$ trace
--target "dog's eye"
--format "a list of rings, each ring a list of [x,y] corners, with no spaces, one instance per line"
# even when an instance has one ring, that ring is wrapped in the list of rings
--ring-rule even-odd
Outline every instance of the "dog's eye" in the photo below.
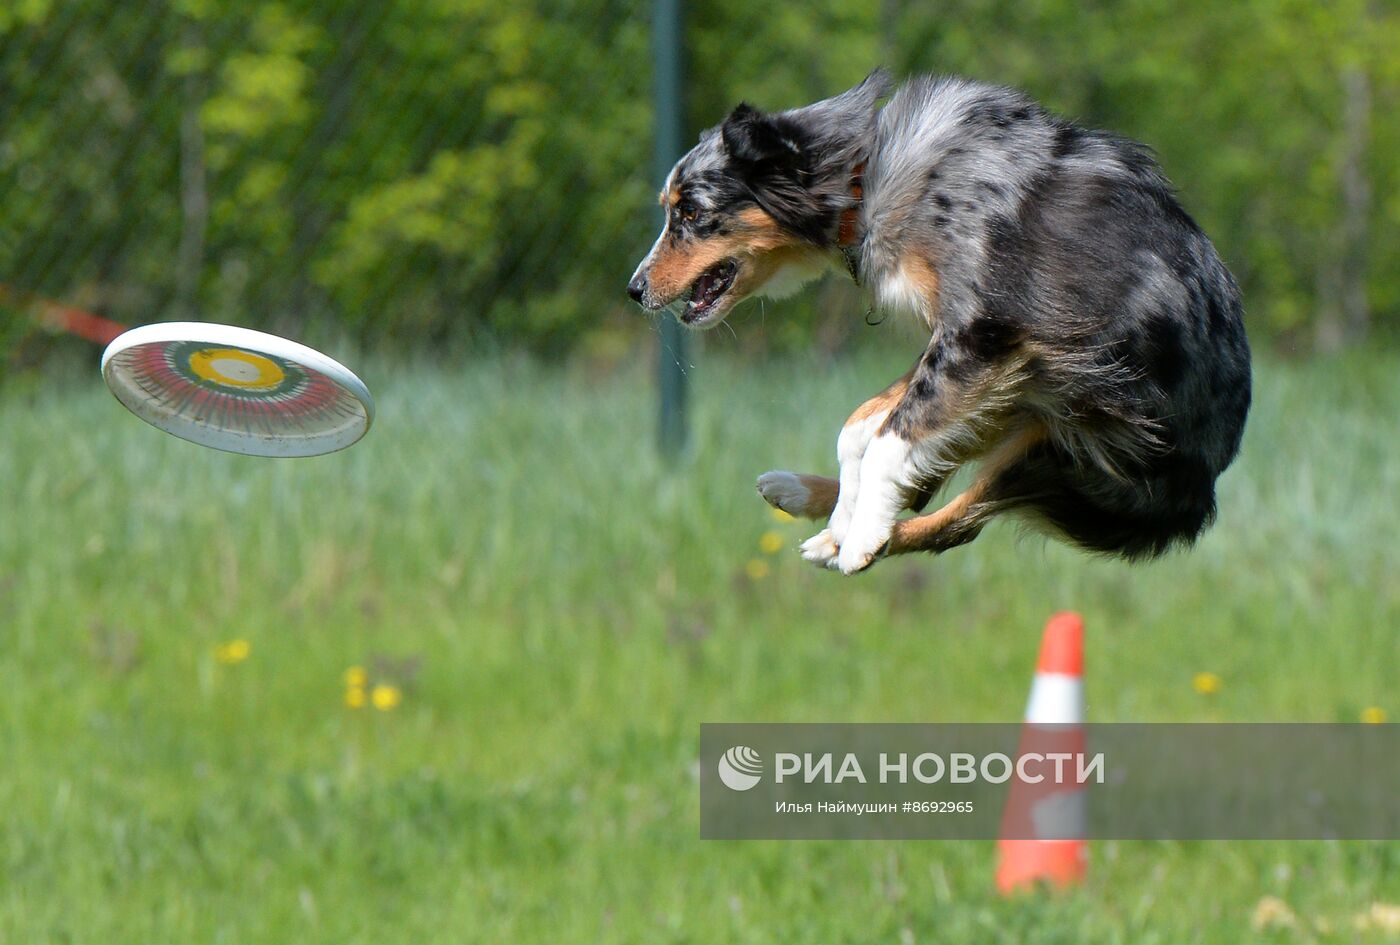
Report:
[[[684,199],[678,204],[677,211],[681,220],[685,222],[693,222],[699,216],[699,208],[695,203],[687,199]]]

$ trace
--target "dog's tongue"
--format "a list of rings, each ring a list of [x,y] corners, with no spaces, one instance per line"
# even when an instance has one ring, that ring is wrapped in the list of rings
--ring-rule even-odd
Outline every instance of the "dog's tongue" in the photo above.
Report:
[[[734,269],[732,262],[723,262],[702,273],[695,283],[691,299],[692,310],[702,310],[712,305],[724,293],[733,277]]]
[[[714,292],[721,279],[721,275],[717,269],[706,270],[695,283],[694,300],[697,305],[704,305],[709,303]]]

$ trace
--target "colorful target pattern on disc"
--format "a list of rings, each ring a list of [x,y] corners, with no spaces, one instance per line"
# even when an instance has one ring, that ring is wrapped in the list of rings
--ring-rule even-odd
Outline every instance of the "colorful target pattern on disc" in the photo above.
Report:
[[[198,323],[168,323],[136,329],[115,340],[104,357],[103,372],[115,395],[132,411],[157,427],[202,445],[237,452],[269,456],[306,456],[342,449],[363,437],[372,419],[372,402],[362,383],[343,366],[305,346],[251,330]]]

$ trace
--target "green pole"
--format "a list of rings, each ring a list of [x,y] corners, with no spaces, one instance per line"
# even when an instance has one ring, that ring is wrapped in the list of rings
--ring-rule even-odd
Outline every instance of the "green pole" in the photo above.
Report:
[[[663,181],[682,151],[685,126],[683,92],[682,23],[681,0],[655,0],[653,25],[655,140],[656,179]],[[685,335],[677,320],[668,313],[662,315],[660,335],[659,390],[660,394],[658,438],[660,450],[665,457],[674,458],[682,452],[687,442],[685,364]]]

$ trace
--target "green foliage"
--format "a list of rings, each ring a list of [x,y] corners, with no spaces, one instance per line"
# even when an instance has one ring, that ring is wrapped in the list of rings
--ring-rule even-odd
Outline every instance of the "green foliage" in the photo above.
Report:
[[[13,84],[6,148],[0,155],[0,194],[6,198],[7,226],[0,230],[0,273],[22,287],[89,306],[134,322],[177,313],[413,342],[476,332],[562,349],[593,324],[600,307],[621,310],[625,260],[645,244],[648,222],[648,119],[646,22],[610,0],[584,0],[567,10],[443,0],[407,0],[355,9],[313,0],[253,3],[189,0],[168,11],[136,4],[117,9],[81,1],[0,22],[0,77]],[[74,155],[71,163],[47,160],[55,152]]]
[[[167,4],[21,0],[0,7],[0,202],[0,281],[134,322],[186,314],[307,332],[421,344],[482,335],[562,351],[602,324],[646,325],[626,305],[619,288],[654,229],[648,5],[637,0],[592,0],[504,5],[477,0],[407,0],[355,6],[316,0],[180,0]],[[1253,334],[1306,341],[1337,316],[1347,285],[1360,283],[1374,326],[1400,326],[1400,58],[1400,11],[1369,0],[1083,3],[1060,0],[762,4],[733,0],[700,0],[687,6],[688,108],[694,130],[714,124],[741,98],[769,108],[795,105],[845,88],[882,60],[899,72],[952,71],[1025,87],[1056,109],[1149,142],[1244,284]],[[862,302],[825,291],[782,306],[783,327],[767,340],[787,346],[840,337],[831,325],[858,320]],[[1346,119],[1358,88],[1366,92],[1360,127]],[[1365,189],[1347,191],[1349,168]]]

